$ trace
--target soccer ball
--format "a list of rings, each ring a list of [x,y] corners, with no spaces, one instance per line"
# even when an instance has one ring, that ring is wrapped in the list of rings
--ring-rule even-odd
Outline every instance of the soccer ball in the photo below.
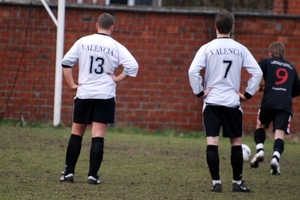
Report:
[[[242,144],[242,148],[243,158],[244,162],[245,162],[249,161],[251,154],[251,150],[248,145],[244,144]]]

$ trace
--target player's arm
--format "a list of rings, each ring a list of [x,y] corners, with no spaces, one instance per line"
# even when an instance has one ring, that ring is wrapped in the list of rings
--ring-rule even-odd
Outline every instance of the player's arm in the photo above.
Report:
[[[263,74],[262,70],[260,66],[249,51],[246,49],[245,55],[244,66],[243,66],[251,76],[251,77],[248,81],[248,82],[244,96],[249,100],[255,93],[261,82]],[[241,100],[243,100],[242,98]]]
[[[196,54],[189,68],[188,73],[188,74],[190,85],[194,94],[198,97],[200,98],[204,98],[209,92],[211,90],[207,91],[204,91],[204,89],[202,85],[203,80],[201,74],[200,76],[200,72],[203,68],[205,61],[205,56],[203,48],[200,48]]]
[[[66,80],[68,84],[71,89],[76,89],[80,86],[76,84],[75,85],[74,79],[72,73],[72,68],[70,67],[63,67],[63,73]]]
[[[260,67],[264,75],[265,73],[266,75],[267,66],[268,64],[266,59],[264,59],[260,61],[259,60],[258,64]],[[265,88],[265,82],[264,78],[262,78],[260,83],[257,89],[257,92],[263,92]]]
[[[265,88],[265,83],[264,79],[262,79],[260,84],[258,88],[257,87],[257,92],[263,92]]]
[[[137,75],[139,66],[137,62],[130,52],[128,50],[126,47],[119,43],[117,43],[119,51],[119,65],[123,67],[123,69],[122,73],[117,76],[113,75],[115,74],[110,74],[110,75],[116,83],[123,81],[129,77],[136,77]]]
[[[128,78],[128,75],[127,75],[122,72],[122,73],[117,76],[113,75],[115,74],[110,74],[110,75],[114,81],[114,82],[118,83],[122,81],[123,81]]]
[[[79,40],[74,43],[74,44],[66,54],[63,59],[61,63],[61,64],[63,68],[63,73],[66,80],[68,84],[71,89],[76,89],[80,86],[76,84],[75,84],[72,72],[72,67],[78,62],[79,52],[78,48],[81,40]]]

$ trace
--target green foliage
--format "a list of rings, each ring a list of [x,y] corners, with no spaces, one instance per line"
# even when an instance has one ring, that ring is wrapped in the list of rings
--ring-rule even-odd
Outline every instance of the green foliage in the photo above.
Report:
[[[14,120],[0,119],[0,126],[13,126],[17,123],[13,121]]]
[[[272,139],[265,142],[266,158],[258,169],[250,169],[249,163],[245,163],[243,178],[252,190],[250,194],[240,193],[231,193],[232,170],[230,164],[230,145],[228,139],[221,138],[219,150],[220,158],[220,173],[223,184],[223,192],[219,194],[209,192],[211,182],[205,156],[206,144],[202,133],[200,137],[195,137],[193,133],[188,138],[173,130],[169,130],[164,133],[151,133],[135,128],[109,128],[105,140],[104,158],[99,175],[102,181],[100,185],[90,185],[86,184],[89,158],[90,138],[89,130],[83,139],[82,150],[76,168],[75,183],[60,183],[58,179],[64,166],[66,148],[70,134],[70,128],[35,127],[0,126],[0,158],[1,162],[0,173],[0,199],[8,200],[18,199],[27,200],[36,200],[45,199],[49,200],[72,199],[107,199],[111,200],[128,199],[170,199],[175,200],[220,199],[224,200],[241,199],[247,200],[260,199],[297,199],[300,195],[300,191],[295,185],[299,180],[299,159],[300,143],[292,142],[286,142],[285,151],[280,163],[282,175],[278,176],[269,175],[269,162],[273,144]],[[248,144],[254,153],[255,146],[252,138],[243,138],[243,143]]]
[[[32,122],[28,123],[24,121],[17,121],[5,119],[1,119],[3,120],[0,120],[0,127],[25,127],[38,128],[42,128],[53,127],[53,125],[52,123],[48,123],[37,121]],[[56,128],[65,128],[65,127],[62,123],[55,127]]]

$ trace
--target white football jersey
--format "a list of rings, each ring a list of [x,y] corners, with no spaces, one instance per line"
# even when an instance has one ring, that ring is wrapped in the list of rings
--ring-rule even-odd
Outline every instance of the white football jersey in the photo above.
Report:
[[[204,102],[209,104],[220,105],[230,107],[235,107],[240,105],[240,99],[237,93],[240,89],[241,73],[241,69],[245,68],[251,76],[246,89],[246,93],[250,94],[251,96],[255,94],[256,90],[260,83],[262,76],[262,72],[257,62],[247,48],[241,44],[230,38],[217,38],[204,45],[199,49],[194,58],[189,69],[188,73],[190,84],[195,95],[198,94],[207,88],[212,88],[208,95],[204,98]],[[203,86],[202,85],[202,78],[199,73],[205,67],[205,74]]]
[[[132,77],[136,77],[138,70],[138,63],[129,51],[121,44],[109,36],[102,34],[95,34],[83,37],[76,41],[69,51],[67,52],[62,61],[62,65],[65,66],[73,67],[75,63],[79,61],[79,67],[78,84],[80,85],[77,90],[76,97],[83,99],[108,99],[116,96],[116,84],[109,74],[113,74],[117,68],[121,65],[124,67],[123,73]]]

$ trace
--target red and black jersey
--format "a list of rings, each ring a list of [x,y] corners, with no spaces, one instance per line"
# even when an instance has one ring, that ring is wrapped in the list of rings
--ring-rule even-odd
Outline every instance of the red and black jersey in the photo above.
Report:
[[[297,72],[293,65],[284,59],[280,58],[273,57],[273,58],[264,59],[259,62],[259,64],[262,70],[265,83],[265,87],[263,96],[261,104],[261,108],[265,108],[283,110],[288,112],[292,115],[292,98],[296,96],[300,95],[300,83]]]

